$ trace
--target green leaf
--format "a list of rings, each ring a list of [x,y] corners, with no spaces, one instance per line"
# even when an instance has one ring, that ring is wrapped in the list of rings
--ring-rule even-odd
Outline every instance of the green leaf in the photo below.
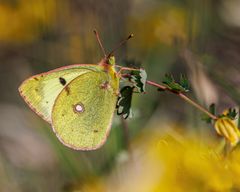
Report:
[[[146,91],[145,89],[147,78],[147,74],[145,70],[143,69],[138,70],[140,71],[132,71],[131,73],[130,80],[133,84],[136,89],[137,87],[138,92],[140,92],[141,93]]]
[[[188,92],[189,90],[189,84],[187,78],[183,75],[180,76],[180,81],[178,84],[175,80],[171,74],[166,74],[162,82],[170,88],[171,90],[179,92]]]
[[[122,115],[126,120],[127,118],[132,116],[131,106],[133,90],[134,90],[134,87],[128,86],[123,87],[120,91],[120,95],[118,99],[116,107],[117,109],[117,115]]]
[[[201,120],[202,120],[209,124],[212,122],[212,119],[206,115],[204,113],[201,118]]]
[[[218,115],[219,118],[223,117],[227,117],[233,120],[235,120],[237,117],[238,112],[237,111],[235,108],[229,108],[227,113],[226,114],[222,114]]]
[[[234,120],[235,118],[236,120],[237,114],[238,114],[236,109],[234,108],[229,108],[228,112],[226,116]]]
[[[175,91],[176,91],[180,92],[184,90],[182,88],[177,82],[176,84],[175,80],[171,74],[166,74],[162,82],[166,85],[171,89]]]
[[[209,107],[209,112],[213,114],[214,116],[216,113],[216,107],[214,103],[212,103]]]
[[[165,74],[164,78],[162,82],[170,87],[175,81],[172,75],[170,74]]]
[[[180,80],[179,84],[184,88],[185,92],[188,92],[190,89],[190,87],[188,79],[187,80],[186,75],[181,74],[180,79]]]
[[[209,112],[214,115],[215,115],[216,111],[216,107],[214,103],[212,103],[209,107]],[[202,116],[202,120],[206,122],[207,123],[212,123],[212,117],[211,119],[208,115],[204,114]]]

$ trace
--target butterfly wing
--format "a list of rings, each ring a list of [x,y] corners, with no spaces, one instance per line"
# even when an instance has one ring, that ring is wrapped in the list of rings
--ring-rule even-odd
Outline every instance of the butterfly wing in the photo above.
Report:
[[[54,102],[57,96],[61,91],[61,90],[65,88],[68,83],[76,77],[89,72],[98,70],[98,65],[68,65],[70,66],[60,68],[44,73],[33,76],[23,82],[19,87],[19,91],[21,95],[34,112],[35,112],[45,120],[51,124],[51,113]]]
[[[52,124],[54,131],[62,143],[69,147],[79,150],[91,150],[96,149],[103,145],[110,130],[112,119],[116,105],[119,82],[117,76],[112,76],[108,73],[103,71],[97,72],[91,71],[93,72],[86,73],[72,80],[67,86],[67,90],[62,90],[55,102],[52,113]]]

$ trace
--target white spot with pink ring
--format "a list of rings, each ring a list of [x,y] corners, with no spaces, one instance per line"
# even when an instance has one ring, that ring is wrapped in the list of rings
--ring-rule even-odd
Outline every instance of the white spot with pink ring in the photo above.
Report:
[[[74,112],[79,113],[85,112],[84,111],[84,107],[82,103],[79,103],[73,106],[74,110]]]

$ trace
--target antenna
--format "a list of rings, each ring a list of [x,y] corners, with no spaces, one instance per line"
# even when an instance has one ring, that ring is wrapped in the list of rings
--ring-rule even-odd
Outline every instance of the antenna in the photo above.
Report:
[[[131,34],[127,37],[127,38],[123,40],[107,55],[107,59],[108,58],[120,47],[124,44],[135,35]]]
[[[101,41],[98,33],[96,29],[93,31],[95,35],[99,45],[103,53],[105,58],[106,58],[106,53]]]

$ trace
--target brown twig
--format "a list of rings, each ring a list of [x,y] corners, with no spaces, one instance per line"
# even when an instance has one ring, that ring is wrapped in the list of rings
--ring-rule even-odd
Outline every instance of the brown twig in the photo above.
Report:
[[[181,98],[201,111],[207,115],[214,120],[218,119],[216,118],[218,117],[214,115],[204,108],[188,97],[184,94],[180,92],[175,91],[163,85],[161,85],[157,83],[151,81],[147,81],[146,83],[153,86],[160,88],[162,90],[168,91],[172,93],[173,93]]]
[[[178,96],[193,106],[196,107],[196,108],[204,113],[214,120],[217,120],[218,118],[218,117],[211,113],[206,109],[204,108],[200,105],[188,97],[184,94],[180,92],[175,91],[165,86],[152,81],[148,81],[150,80],[146,81],[146,84],[157,87],[158,88],[159,88],[164,91],[168,91]],[[121,74],[121,77],[130,77],[130,75],[128,74]]]

